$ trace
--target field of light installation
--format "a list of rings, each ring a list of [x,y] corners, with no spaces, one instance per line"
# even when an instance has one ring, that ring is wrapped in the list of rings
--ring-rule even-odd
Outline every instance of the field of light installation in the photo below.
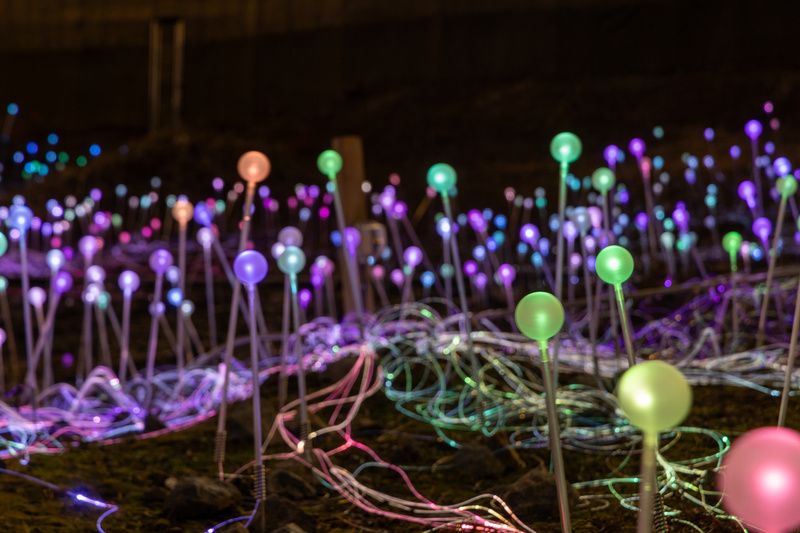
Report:
[[[467,204],[459,198],[459,169],[439,162],[422,175],[365,182],[361,188],[373,220],[347,228],[338,177],[346,161],[334,150],[319,147],[318,178],[296,186],[287,198],[272,196],[268,154],[250,150],[229,164],[235,179],[210,178],[185,195],[163,194],[159,179],[150,180],[147,194],[133,194],[123,182],[51,199],[40,180],[71,165],[85,166],[102,153],[98,144],[77,155],[60,150],[58,135],[30,142],[12,136],[18,106],[8,105],[2,133],[13,155],[3,174],[30,179],[31,198],[16,195],[1,209],[0,258],[0,474],[12,490],[0,508],[11,524],[24,524],[23,500],[39,510],[42,530],[97,531],[345,531],[442,530],[469,531],[792,531],[800,525],[800,434],[788,428],[800,422],[796,396],[800,298],[796,260],[800,238],[796,171],[783,153],[773,104],[768,102],[742,128],[736,145],[721,145],[710,127],[700,133],[705,150],[670,160],[659,152],[662,128],[592,154],[583,150],[579,132],[557,132],[549,146],[555,195],[497,187],[504,209]],[[403,189],[427,190],[419,206],[405,204]]]

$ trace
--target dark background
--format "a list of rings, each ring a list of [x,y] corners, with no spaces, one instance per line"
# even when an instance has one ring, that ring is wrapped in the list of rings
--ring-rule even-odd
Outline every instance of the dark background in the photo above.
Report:
[[[421,182],[426,166],[438,160],[450,161],[460,171],[462,191],[482,193],[489,187],[499,195],[500,186],[549,183],[548,140],[560,130],[571,129],[583,137],[586,155],[575,169],[586,174],[601,163],[600,150],[611,141],[624,146],[632,135],[646,136],[656,124],[666,127],[665,144],[681,138],[700,141],[705,125],[741,138],[742,123],[759,113],[762,102],[771,99],[783,124],[793,124],[800,110],[793,97],[800,78],[800,54],[796,34],[799,9],[794,2],[634,0],[413,0],[200,0],[139,2],[128,0],[0,0],[0,104],[15,100],[22,108],[15,135],[23,139],[56,130],[68,138],[110,146],[147,141],[148,22],[155,17],[182,17],[187,32],[183,114],[184,141],[193,147],[171,168],[168,154],[129,156],[122,166],[140,173],[182,180],[184,174],[231,175],[237,151],[254,146],[268,152],[279,177],[317,179],[314,158],[335,134],[354,133],[364,137],[368,176],[378,181],[395,171]],[[192,154],[203,154],[204,163],[191,162]]]

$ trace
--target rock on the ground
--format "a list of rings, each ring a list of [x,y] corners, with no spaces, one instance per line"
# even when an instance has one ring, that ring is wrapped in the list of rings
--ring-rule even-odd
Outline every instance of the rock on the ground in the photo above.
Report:
[[[170,491],[166,498],[165,505],[169,516],[174,519],[196,519],[216,516],[236,506],[242,495],[235,486],[228,483],[204,477],[187,477],[178,479],[172,478],[168,479],[166,484]]]
[[[278,531],[292,524],[301,531],[311,533],[315,531],[316,527],[315,519],[307,514],[290,500],[279,495],[273,494],[268,495],[264,504],[266,511],[266,519],[269,531]],[[295,530],[284,530],[287,531],[297,531]]]

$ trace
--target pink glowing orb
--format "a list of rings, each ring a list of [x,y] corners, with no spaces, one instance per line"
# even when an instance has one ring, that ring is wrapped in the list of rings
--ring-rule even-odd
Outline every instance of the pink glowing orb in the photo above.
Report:
[[[393,269],[390,273],[390,279],[397,287],[401,287],[404,283],[405,279],[405,275],[403,274],[402,270],[398,269]]]
[[[499,266],[496,273],[496,278],[503,286],[510,287],[514,281],[516,276],[516,269],[512,265],[504,263]]]
[[[721,473],[718,479],[719,488],[724,494],[722,502],[727,510],[747,523],[770,533],[779,533],[793,530],[800,526],[800,506],[796,504],[800,496],[800,433],[785,428],[765,427],[748,432],[736,440],[723,460]]]

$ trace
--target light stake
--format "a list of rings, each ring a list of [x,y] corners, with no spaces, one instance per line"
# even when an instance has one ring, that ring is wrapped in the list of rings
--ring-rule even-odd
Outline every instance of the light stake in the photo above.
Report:
[[[552,338],[556,338],[564,323],[564,310],[560,301],[549,292],[535,292],[527,295],[518,303],[515,312],[515,320],[520,333],[537,342],[540,354],[545,392],[549,439],[558,497],[562,532],[571,533],[571,522],[560,434],[560,427],[556,404],[556,392],[548,352],[548,344]]]
[[[451,249],[455,276],[464,328],[467,351],[467,356],[470,362],[472,375],[470,384],[479,398],[479,420],[482,426],[484,416],[482,411],[483,401],[479,385],[479,367],[477,358],[475,354],[472,335],[471,317],[469,313],[461,260],[457,240],[452,235],[449,239]],[[454,190],[457,180],[456,173],[452,166],[445,163],[437,163],[430,167],[427,174],[427,184],[441,196],[446,217],[452,224],[453,218],[450,202],[450,193]]]
[[[317,159],[317,165],[320,172],[328,178],[333,187],[335,211],[338,229],[342,238],[342,251],[350,284],[351,295],[356,312],[361,337],[364,338],[364,311],[358,272],[354,258],[347,246],[347,236],[342,201],[337,180],[337,176],[343,165],[342,157],[335,150],[329,149],[322,152]]]
[[[229,374],[232,361],[237,324],[238,311],[241,295],[241,284],[233,284],[229,318],[223,362],[223,382],[215,443],[214,460],[217,465],[220,480],[224,479],[224,469],[227,409],[228,405]],[[237,169],[240,176],[247,184],[242,217],[238,252],[244,251],[249,237],[253,199],[257,184],[264,181],[269,175],[271,168],[270,161],[262,152],[250,151],[240,157],[237,164]],[[255,327],[255,323],[251,323],[250,328]]]
[[[251,250],[239,252],[234,262],[233,268],[238,279],[245,286],[248,296],[250,354],[251,362],[251,374],[253,418],[254,471],[254,495],[256,500],[257,514],[253,519],[260,527],[257,531],[265,531],[266,517],[265,501],[266,497],[266,475],[262,451],[262,429],[259,366],[259,358],[258,337],[256,315],[257,285],[266,277],[268,270],[267,260],[261,253]]]
[[[300,315],[298,301],[297,274],[304,268],[306,260],[305,255],[301,249],[295,246],[287,246],[278,260],[278,268],[288,277],[290,284],[290,293],[294,332],[295,336],[294,351],[298,385],[299,405],[300,439],[297,450],[309,460],[311,456],[311,443],[309,439],[309,419],[307,406],[305,372],[302,349],[300,326]]]
[[[124,386],[127,380],[127,374],[128,362],[130,354],[130,325],[131,303],[133,293],[138,290],[140,283],[140,278],[133,270],[125,270],[118,276],[118,285],[123,293],[123,303],[122,320],[120,344],[120,364],[118,374],[121,384]]]
[[[185,285],[186,269],[186,244],[188,223],[192,219],[194,208],[192,204],[184,197],[179,197],[173,206],[171,214],[178,224],[179,230],[178,267],[180,275],[179,274],[178,286],[182,294],[185,294],[186,284]],[[178,304],[177,308],[176,341],[176,348],[177,366],[179,381],[182,379],[184,368],[184,347],[185,325],[182,313]]]
[[[763,345],[765,337],[767,314],[769,304],[771,287],[778,253],[778,244],[782,230],[783,222],[787,200],[790,197],[797,191],[798,184],[796,179],[791,175],[787,175],[778,179],[775,186],[780,194],[780,200],[776,224],[771,246],[769,249],[769,260],[765,288],[761,306],[758,326],[757,341],[756,345],[759,347]]]
[[[654,496],[657,491],[656,457],[659,440],[659,433],[669,430],[682,422],[690,411],[692,400],[692,393],[689,384],[678,369],[662,361],[654,360],[640,363],[629,368],[620,378],[617,389],[617,396],[620,406],[632,424],[643,432],[643,442],[639,483],[639,510],[637,526],[637,533],[650,533],[652,529],[654,510]]]
[[[550,146],[551,155],[559,164],[560,171],[559,178],[558,217],[557,248],[555,283],[554,294],[560,302],[563,292],[563,277],[565,256],[563,231],[565,219],[567,187],[567,179],[569,171],[569,165],[578,159],[582,151],[582,143],[576,135],[570,132],[561,132],[552,139]],[[558,384],[558,358],[560,343],[556,343],[554,351],[553,366],[555,383]]]
[[[606,283],[613,286],[623,334],[629,366],[635,366],[635,357],[630,330],[622,284],[628,280],[633,273],[634,261],[629,251],[621,246],[611,245],[600,251],[597,256],[595,266],[598,277]]]
[[[33,216],[32,211],[25,205],[15,205],[10,208],[6,224],[9,228],[18,232],[19,236],[18,243],[19,247],[21,268],[23,316],[26,350],[26,360],[29,368],[33,367],[33,338],[32,319],[30,305],[26,296],[30,289],[27,249],[27,235]],[[34,406],[38,395],[38,390],[35,376],[28,372],[27,384],[32,392]]]
[[[741,247],[743,239],[741,233],[732,231],[725,234],[722,243],[723,249],[729,254],[730,269],[731,303],[732,325],[732,331],[731,350],[734,350],[738,342],[739,327],[738,304],[736,296],[737,262],[737,256]]]

